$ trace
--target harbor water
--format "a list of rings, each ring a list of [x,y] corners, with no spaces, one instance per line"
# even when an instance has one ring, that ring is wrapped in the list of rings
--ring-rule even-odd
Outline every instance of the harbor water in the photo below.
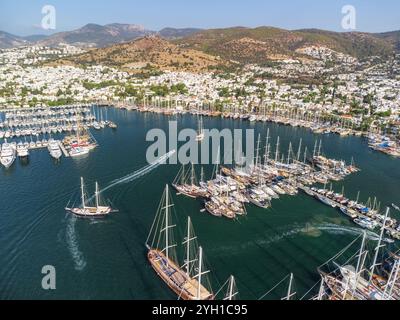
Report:
[[[155,166],[136,177],[115,182],[147,166],[146,151],[151,143],[145,141],[147,132],[154,128],[168,129],[168,121],[177,119],[178,129],[189,128],[197,129],[198,119],[190,115],[167,116],[108,108],[108,118],[118,124],[118,129],[90,130],[100,146],[82,158],[64,158],[54,162],[46,149],[31,151],[28,163],[17,160],[10,169],[0,168],[0,299],[176,299],[175,295],[157,276],[147,261],[145,243],[165,185],[172,182],[180,169],[179,165],[165,165]],[[294,288],[299,299],[320,280],[316,269],[364,231],[337,210],[326,206],[301,192],[295,197],[285,196],[273,201],[271,209],[261,209],[247,204],[248,215],[235,221],[214,217],[202,211],[203,205],[200,201],[173,194],[175,206],[173,217],[177,225],[176,242],[181,244],[187,216],[191,217],[198,239],[204,250],[207,265],[211,271],[210,277],[215,293],[231,274],[235,276],[241,299],[258,299],[292,271],[295,278]],[[330,158],[342,159],[350,163],[352,156],[361,171],[332,186],[339,192],[343,186],[347,197],[355,200],[360,190],[360,200],[366,202],[369,197],[379,199],[381,210],[393,203],[400,204],[400,160],[369,149],[367,141],[359,137],[342,137],[333,134],[317,135],[306,129],[266,123],[204,117],[205,129],[217,128],[254,129],[264,142],[269,128],[273,148],[279,135],[282,152],[286,153],[291,141],[296,152],[300,140],[312,152],[316,139],[322,139],[323,153]],[[94,221],[77,219],[64,211],[69,201],[79,200],[80,177],[84,178],[89,193],[93,194],[96,180],[102,189],[114,183],[113,187],[104,192],[103,197],[109,199],[119,212],[103,220]],[[56,268],[56,290],[45,291],[42,287],[42,267],[50,264]],[[265,298],[278,299],[285,295],[287,288],[284,284]],[[378,233],[368,232],[371,247],[379,237]],[[213,168],[212,164],[205,167],[206,178],[210,178]],[[400,219],[399,213],[391,209],[391,216]]]

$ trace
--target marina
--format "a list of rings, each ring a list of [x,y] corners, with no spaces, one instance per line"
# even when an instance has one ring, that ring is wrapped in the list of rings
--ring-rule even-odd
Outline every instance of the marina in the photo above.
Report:
[[[96,148],[97,144],[90,131],[90,127],[96,130],[101,130],[107,127],[116,130],[117,126],[114,122],[107,120],[107,116],[103,116],[103,109],[96,109],[96,113],[93,105],[72,105],[60,107],[40,107],[29,109],[23,109],[5,110],[0,113],[0,141],[3,141],[0,150],[4,148],[2,165],[8,169],[14,163],[16,156],[26,159],[29,157],[30,151],[46,148],[53,159],[58,160],[64,155],[66,157],[79,157],[87,155],[90,151]],[[61,138],[57,140],[52,137]]]
[[[302,187],[323,189],[326,180],[331,181],[335,191],[345,187],[347,199],[356,199],[360,190],[359,203],[368,203],[367,194],[380,200],[375,205],[382,215],[386,207],[396,204],[398,193],[398,160],[380,153],[373,152],[357,137],[340,138],[336,135],[316,135],[305,129],[260,122],[252,122],[203,116],[203,128],[254,128],[260,141],[258,159],[248,172],[241,172],[240,166],[224,166],[222,162],[217,170],[215,165],[200,167],[187,165],[182,175],[182,166],[168,165],[158,167],[133,182],[116,186],[104,194],[120,212],[101,219],[78,219],[64,208],[69,199],[79,199],[80,179],[83,175],[86,184],[94,195],[96,181],[105,189],[117,179],[146,166],[145,154],[148,144],[144,143],[146,132],[153,128],[167,129],[171,116],[108,108],[108,118],[118,125],[118,131],[89,129],[99,147],[92,150],[87,157],[67,158],[60,162],[51,162],[49,152],[31,151],[29,166],[18,160],[9,169],[1,168],[0,190],[9,194],[1,210],[0,234],[5,245],[0,251],[0,258],[4,265],[0,272],[1,296],[7,298],[21,298],[32,296],[42,299],[49,298],[49,293],[36,290],[35,274],[28,265],[39,269],[43,264],[56,263],[58,272],[67,276],[58,279],[65,289],[54,293],[59,298],[177,299],[178,295],[154,270],[144,246],[155,217],[160,199],[166,184],[175,182],[186,187],[177,192],[169,191],[173,204],[171,225],[177,225],[175,237],[167,240],[177,244],[177,259],[167,263],[185,278],[185,246],[180,246],[187,234],[187,221],[190,216],[203,251],[212,290],[217,299],[223,299],[217,290],[232,274],[241,299],[258,299],[289,274],[293,272],[293,284],[289,294],[287,283],[279,290],[275,290],[265,299],[293,299],[301,297],[315,286],[306,298],[318,298],[321,276],[318,268],[357,238],[358,252],[364,230],[367,241],[375,248],[380,237],[379,225],[373,231],[362,228],[337,209],[327,205],[303,192]],[[216,193],[235,214],[235,219],[217,219],[206,212],[202,185]],[[348,278],[322,270],[326,275],[323,293],[334,282],[338,293],[344,287]],[[198,118],[189,114],[174,115],[183,126],[199,130]],[[253,193],[259,196],[260,185],[269,204],[267,210],[248,200]],[[382,242],[390,252],[396,253],[398,245],[385,231]],[[241,206],[220,197],[227,191]],[[389,218],[399,220],[399,213],[393,207]],[[22,279],[27,283],[23,290],[15,284]],[[198,192],[197,200],[183,195]],[[21,252],[12,259],[11,247]],[[156,269],[160,254],[155,251],[154,260]],[[276,148],[279,136],[279,152],[276,158]],[[55,262],[47,261],[50,253]],[[109,276],[106,270],[116,270]],[[393,268],[388,268],[388,279]],[[298,158],[300,139],[302,147]],[[65,137],[53,137],[60,141]],[[35,197],[26,198],[34,192]],[[375,207],[371,199],[370,208]]]
[[[166,100],[160,100],[159,96],[156,100],[144,101],[144,105],[118,103],[116,107],[124,110],[146,112],[161,114],[170,116],[182,114],[190,114],[203,117],[218,117],[236,120],[249,121],[250,123],[259,122],[266,122],[289,126],[296,128],[304,128],[311,131],[316,134],[336,134],[343,138],[351,136],[364,137],[368,139],[368,143],[371,149],[395,157],[400,157],[400,143],[399,138],[394,135],[386,135],[375,128],[368,131],[363,131],[357,128],[357,125],[345,117],[341,117],[330,115],[329,116],[292,107],[263,104],[253,109],[249,113],[248,108],[243,108],[224,106],[224,111],[218,111],[214,104],[206,103],[197,103],[193,105],[181,106],[178,107],[178,101]],[[108,105],[111,103],[103,102],[99,102],[100,105]]]

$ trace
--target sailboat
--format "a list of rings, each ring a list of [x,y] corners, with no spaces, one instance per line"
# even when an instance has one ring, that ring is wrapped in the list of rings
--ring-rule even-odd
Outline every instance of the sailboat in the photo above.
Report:
[[[160,205],[149,234],[146,244],[148,250],[147,257],[149,262],[156,273],[180,299],[187,300],[214,300],[214,295],[211,290],[207,289],[203,284],[205,276],[209,272],[204,269],[203,247],[199,247],[196,255],[193,250],[193,245],[197,239],[194,234],[190,218],[188,218],[187,235],[183,244],[186,248],[186,256],[184,266],[180,267],[177,261],[175,250],[176,244],[173,243],[173,235],[172,230],[175,226],[171,220],[171,208],[174,206],[170,198],[168,184],[161,199]]]
[[[189,197],[194,198],[199,198],[197,197],[206,198],[210,197],[208,191],[204,188],[197,186],[196,181],[196,176],[195,171],[193,163],[191,166],[190,179],[190,183],[187,183],[189,172],[185,173],[185,166],[183,165],[174,181],[173,180],[172,186],[177,190],[178,194],[182,194]]]
[[[95,185],[96,188],[94,197],[95,199],[95,206],[87,206],[88,199],[86,199],[84,187],[84,181],[81,176],[81,206],[76,208],[65,208],[65,210],[70,212],[79,217],[86,218],[103,218],[107,216],[112,213],[116,212],[118,211],[108,206],[106,206],[101,204],[99,188],[97,181]]]
[[[198,134],[196,138],[196,141],[199,142],[203,141],[205,137],[203,122],[203,120],[201,117],[198,124]]]

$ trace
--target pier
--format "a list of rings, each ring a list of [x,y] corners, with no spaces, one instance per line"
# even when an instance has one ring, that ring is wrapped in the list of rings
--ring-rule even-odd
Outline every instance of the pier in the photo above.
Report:
[[[64,145],[61,141],[58,141],[60,148],[61,149],[63,153],[66,158],[70,157],[70,155],[68,151],[66,149]]]

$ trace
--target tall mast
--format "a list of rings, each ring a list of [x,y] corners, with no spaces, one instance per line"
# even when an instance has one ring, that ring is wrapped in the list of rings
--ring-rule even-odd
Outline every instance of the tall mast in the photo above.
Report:
[[[186,245],[186,258],[185,262],[186,272],[187,276],[190,277],[191,263],[195,262],[195,260],[190,260],[190,242],[195,240],[198,238],[194,236],[192,236],[192,226],[191,219],[192,218],[188,217],[187,228],[187,236],[183,244]]]
[[[228,291],[224,299],[222,300],[233,300],[234,298],[238,293],[236,289],[234,288],[236,287],[235,280],[234,276],[230,276],[229,281],[228,287]]]
[[[375,267],[379,265],[380,264],[376,264],[378,257],[380,248],[384,247],[384,245],[382,245],[382,241],[386,225],[386,223],[389,213],[389,208],[387,208],[385,216],[381,230],[380,237],[376,248],[375,249],[375,253],[373,263],[371,267],[370,273],[370,277],[369,282],[371,283],[373,278]]]
[[[385,288],[384,295],[385,298],[388,297],[388,299],[391,299],[392,293],[397,281],[400,270],[400,261],[398,258],[395,262],[391,272],[390,276]]]
[[[191,185],[193,186],[195,183],[195,176],[194,165],[192,162],[191,169]]]
[[[294,294],[293,292],[293,294],[291,293],[292,289],[293,277],[293,273],[290,274],[290,279],[289,284],[287,296],[284,300],[290,300],[291,296],[295,295]]]
[[[364,250],[366,239],[367,234],[365,230],[363,233],[363,237],[361,247],[359,253],[356,270],[356,272],[355,276],[356,276],[354,285],[352,293],[352,297],[354,297],[354,294],[357,288],[358,281],[362,270],[365,259],[362,259],[365,257],[364,252]]]
[[[199,260],[198,271],[199,269],[198,277],[198,281],[197,296],[197,300],[200,300],[201,298],[201,285],[202,269],[203,251],[202,247],[199,247]]]
[[[167,265],[168,265],[169,257],[169,187],[167,184],[166,189],[166,195],[165,216],[165,235],[166,249],[165,247],[167,261]]]
[[[297,155],[297,161],[301,160],[300,159],[302,146],[302,137],[300,140],[299,147]]]
[[[256,158],[255,167],[259,166],[258,165],[259,158],[260,142],[260,133],[258,136],[257,147]]]
[[[320,300],[318,301],[322,300],[323,297],[325,292],[324,287],[324,279],[321,275],[321,283],[318,295],[317,300]]]
[[[320,141],[318,152],[318,156],[322,155],[321,154],[322,144],[322,138]]]
[[[275,158],[275,162],[278,162],[279,158],[279,150],[280,138],[278,135],[276,149]]]
[[[96,182],[96,189],[95,193],[96,201],[96,208],[100,207],[99,206],[99,193],[98,186],[98,182]]]
[[[84,181],[82,176],[81,179],[81,196],[82,204],[82,208],[85,208],[85,202],[84,187]]]
[[[316,139],[314,147],[313,156],[315,159],[317,147],[318,143],[318,139],[317,141]]]

